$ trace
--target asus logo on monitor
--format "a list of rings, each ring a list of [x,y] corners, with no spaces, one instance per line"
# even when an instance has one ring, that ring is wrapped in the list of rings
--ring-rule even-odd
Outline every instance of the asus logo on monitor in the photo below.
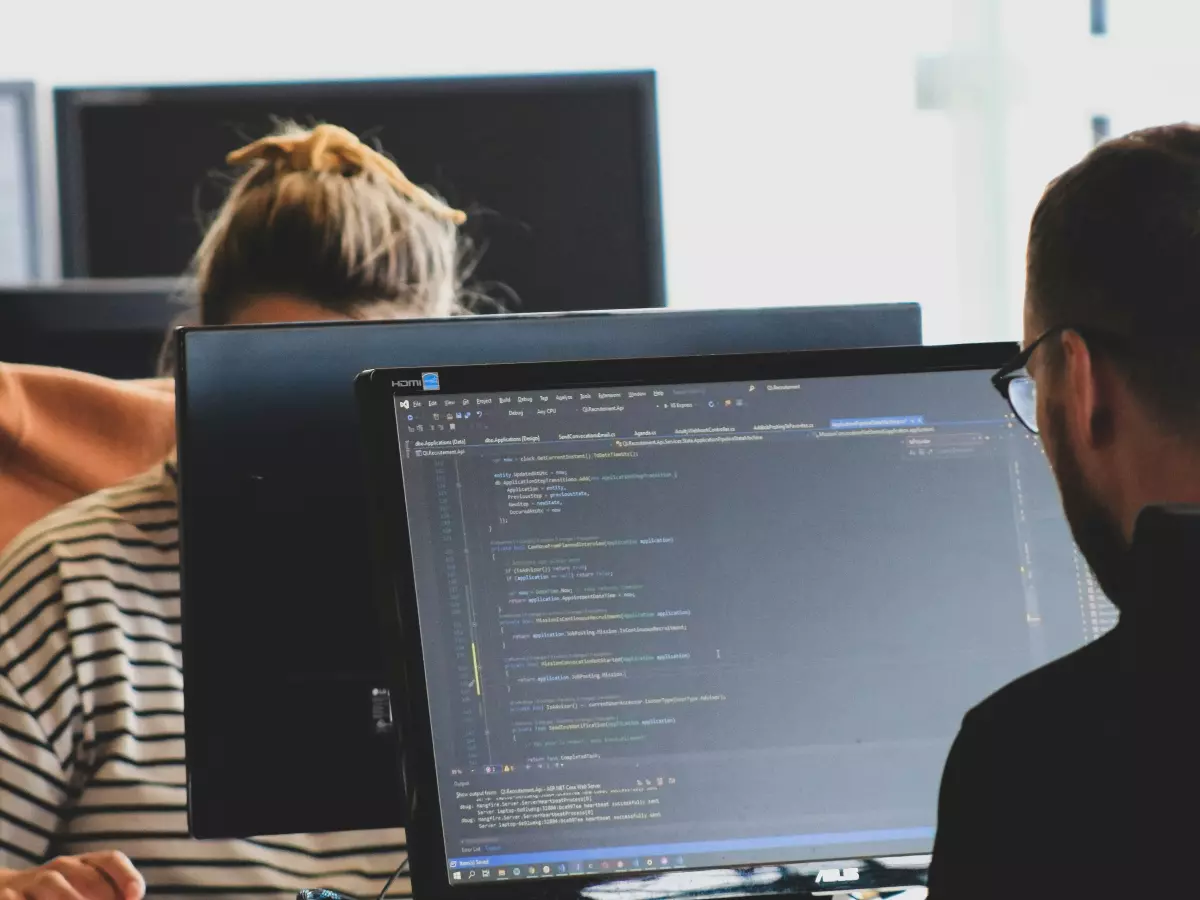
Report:
[[[859,868],[846,868],[844,869],[824,869],[819,872],[816,878],[816,883],[843,883],[859,880]]]
[[[436,391],[440,390],[440,378],[438,373],[434,372],[423,373],[420,379],[398,380],[391,381],[391,387],[396,388],[415,388],[419,387],[426,391]]]

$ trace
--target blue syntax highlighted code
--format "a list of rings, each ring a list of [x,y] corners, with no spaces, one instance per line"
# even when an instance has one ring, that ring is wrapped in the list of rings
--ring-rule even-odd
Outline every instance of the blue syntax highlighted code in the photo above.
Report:
[[[896,417],[857,418],[845,419],[832,419],[829,426],[834,429],[846,429],[906,427],[921,426],[925,424],[925,416],[900,416]]]

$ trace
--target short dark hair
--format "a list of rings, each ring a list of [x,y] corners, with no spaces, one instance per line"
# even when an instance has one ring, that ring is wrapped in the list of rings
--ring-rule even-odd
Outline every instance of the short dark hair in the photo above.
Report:
[[[1027,263],[1029,302],[1045,326],[1076,326],[1115,336],[1112,356],[1138,396],[1173,430],[1200,433],[1200,126],[1181,124],[1144,130],[1104,143],[1049,185],[1036,210],[1031,223]]]

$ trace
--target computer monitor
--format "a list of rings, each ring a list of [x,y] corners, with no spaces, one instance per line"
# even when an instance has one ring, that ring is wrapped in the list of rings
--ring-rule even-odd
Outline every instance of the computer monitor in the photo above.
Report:
[[[281,118],[308,124],[327,120],[381,143],[414,181],[433,188],[471,215],[461,231],[485,252],[472,280],[508,286],[521,303],[509,311],[524,312],[660,306],[665,304],[654,73],[647,72],[206,86],[62,89],[55,91],[64,273],[75,276],[116,277],[175,274],[184,271],[202,234],[199,223],[222,202],[230,179],[214,177],[229,151],[272,130]],[[127,170],[132,147],[138,154],[137,178],[114,178],[112,173]],[[492,297],[505,302],[510,294],[494,287]]]
[[[38,224],[35,106],[35,89],[31,82],[0,82],[0,284],[14,284],[27,282],[37,277],[40,270],[40,246]]]
[[[387,703],[375,692],[388,687],[384,657],[377,646],[378,618],[372,600],[365,478],[352,384],[359,371],[370,365],[471,363],[825,347],[920,343],[919,308],[912,305],[719,311],[649,311],[181,330],[179,337],[178,401],[182,511],[182,588],[190,825],[199,838],[388,827],[403,824],[395,735],[388,724]]]
[[[1015,343],[718,357],[457,367],[408,367],[364,373],[358,380],[379,507],[380,596],[388,625],[383,636],[403,695],[413,894],[426,898],[470,896],[470,886],[535,879],[565,896],[604,875],[816,863],[809,889],[861,888],[874,859],[930,852],[941,768],[964,712],[1008,681],[1099,636],[1116,617],[1074,548],[1041,447],[990,384],[990,374],[1018,351]]]
[[[178,298],[179,282],[170,280],[80,280],[51,284],[0,287],[0,361],[62,367],[114,378],[148,378],[157,374],[159,357],[172,324],[186,311],[185,303]]]

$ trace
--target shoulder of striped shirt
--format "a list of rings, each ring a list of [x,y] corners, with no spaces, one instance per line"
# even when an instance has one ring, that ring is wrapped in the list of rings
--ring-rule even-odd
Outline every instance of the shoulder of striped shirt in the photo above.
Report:
[[[55,610],[63,585],[61,564],[67,560],[96,561],[98,572],[104,569],[101,559],[121,564],[158,547],[158,554],[177,539],[174,488],[161,466],[124,483],[66,504],[19,534],[0,556],[0,674],[3,678],[0,727],[7,739],[0,753],[7,774],[0,789],[8,801],[21,797],[38,820],[27,823],[8,814],[8,836],[18,824],[27,838],[48,839],[54,812],[66,788],[64,767],[69,747],[58,748],[22,687],[10,679],[25,666],[34,666],[38,683],[63,657],[54,644],[63,638]],[[45,847],[17,846],[0,838],[0,855],[14,854],[28,862],[36,862]]]
[[[170,542],[154,539],[164,531],[174,529],[178,525],[177,503],[174,485],[164,465],[159,465],[118,485],[94,493],[65,504],[23,530],[0,553],[0,595],[4,590],[4,575],[55,543],[142,531],[150,533],[152,543],[158,545]]]
[[[60,592],[65,583],[61,568],[66,564],[84,564],[96,570],[97,577],[112,577],[113,565],[147,571],[173,572],[179,569],[179,518],[173,482],[161,465],[117,486],[72,501],[23,531],[0,555],[0,671],[7,671],[5,661],[20,653],[18,634],[26,638],[32,625],[35,631],[46,623],[47,606]]]

